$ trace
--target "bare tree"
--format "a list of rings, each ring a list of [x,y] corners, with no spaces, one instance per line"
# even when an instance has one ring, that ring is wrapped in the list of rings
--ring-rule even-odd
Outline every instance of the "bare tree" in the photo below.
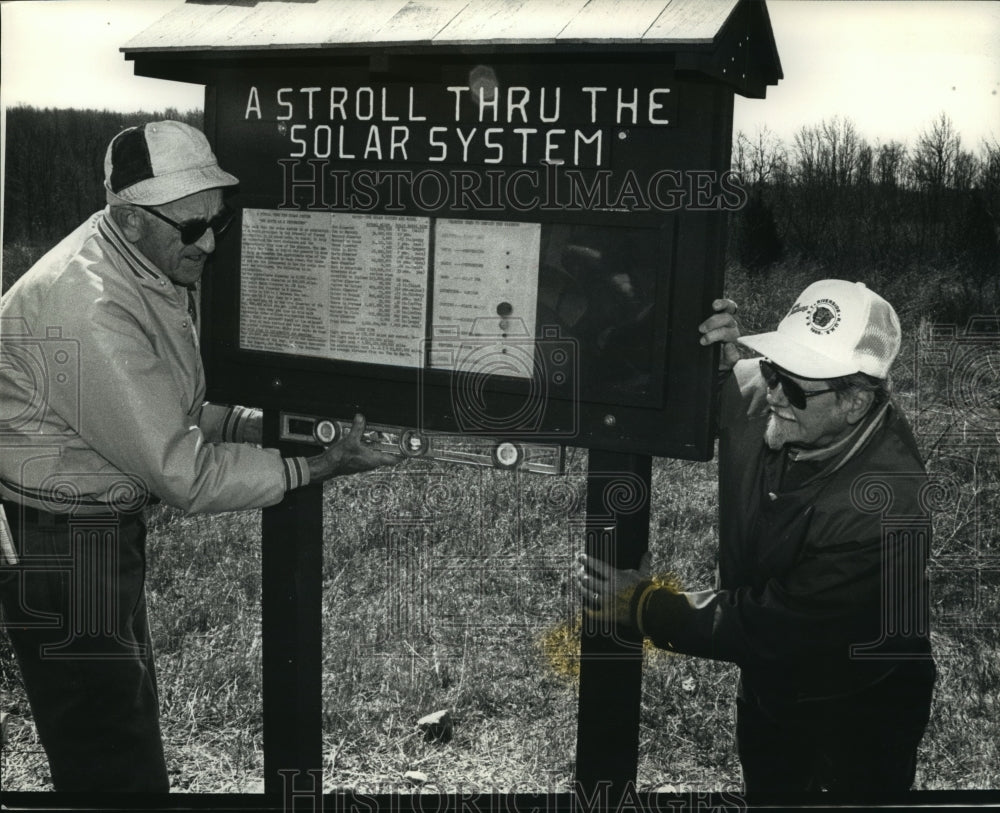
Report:
[[[824,120],[820,126],[821,145],[820,152],[823,172],[831,181],[835,187],[843,189],[851,185],[855,179],[859,145],[859,139],[855,125],[850,119],[844,119],[837,116],[828,121]]]
[[[955,155],[951,174],[950,185],[953,189],[961,191],[970,191],[975,184],[979,163],[975,155],[969,151],[959,149]]]
[[[876,161],[876,175],[879,186],[885,189],[892,189],[897,188],[903,184],[905,180],[907,150],[906,145],[894,140],[879,146]]]
[[[784,145],[778,137],[765,125],[759,127],[752,138],[741,131],[737,133],[734,145],[734,167],[748,188],[757,189],[776,182],[786,173],[788,158]]]
[[[856,173],[857,182],[861,184],[866,188],[871,185],[874,179],[874,148],[862,139],[857,151],[856,168]]]
[[[915,180],[921,185],[933,191],[939,191],[953,184],[956,164],[961,148],[961,139],[948,115],[942,111],[927,130],[923,131],[918,137],[911,159]]]
[[[793,140],[795,176],[800,185],[810,186],[821,183],[823,179],[822,166],[822,139],[819,127],[804,125],[796,133]]]

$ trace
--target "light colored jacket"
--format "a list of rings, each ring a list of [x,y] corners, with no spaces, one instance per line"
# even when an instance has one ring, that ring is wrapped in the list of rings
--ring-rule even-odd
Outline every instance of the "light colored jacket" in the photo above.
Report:
[[[51,512],[94,513],[109,508],[133,510],[155,498],[191,513],[225,511],[267,506],[279,502],[287,490],[309,482],[305,458],[283,458],[278,451],[241,443],[251,425],[259,425],[259,414],[239,407],[229,408],[205,403],[205,379],[199,349],[193,297],[185,287],[175,285],[126,240],[107,209],[94,215],[43,257],[4,296],[0,304],[0,497]]]

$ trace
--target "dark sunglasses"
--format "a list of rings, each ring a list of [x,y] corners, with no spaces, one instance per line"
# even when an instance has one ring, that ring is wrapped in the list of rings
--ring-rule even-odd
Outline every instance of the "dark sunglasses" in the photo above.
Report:
[[[180,239],[184,245],[191,245],[200,240],[207,230],[211,229],[216,237],[222,234],[232,222],[235,213],[226,207],[209,221],[203,218],[178,223],[150,206],[138,206],[143,210],[149,212],[175,228],[180,232]]]
[[[761,359],[759,363],[761,372],[769,389],[773,389],[780,384],[787,400],[794,407],[798,409],[805,409],[807,405],[807,399],[816,396],[827,393],[834,392],[833,388],[818,390],[803,390],[801,386],[785,372],[772,363],[765,359]]]

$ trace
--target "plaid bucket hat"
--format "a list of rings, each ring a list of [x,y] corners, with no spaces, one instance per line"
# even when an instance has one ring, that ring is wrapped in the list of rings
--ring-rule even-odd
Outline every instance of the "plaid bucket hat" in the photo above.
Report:
[[[149,206],[167,203],[207,189],[236,185],[239,179],[221,169],[204,133],[182,122],[165,120],[128,128],[117,134],[109,144],[105,158],[105,187],[109,202]]]

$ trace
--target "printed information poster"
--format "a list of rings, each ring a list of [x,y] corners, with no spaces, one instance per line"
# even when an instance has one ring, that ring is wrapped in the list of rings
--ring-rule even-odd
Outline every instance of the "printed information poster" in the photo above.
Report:
[[[434,295],[432,310],[433,335],[431,345],[430,366],[443,369],[531,378],[534,373],[534,353],[541,225],[536,223],[503,222],[442,219],[435,222]]]
[[[426,321],[430,221],[426,218],[340,213],[245,209],[243,213],[243,246],[241,262],[240,346],[244,349],[286,353],[347,361],[413,367],[422,366]]]

